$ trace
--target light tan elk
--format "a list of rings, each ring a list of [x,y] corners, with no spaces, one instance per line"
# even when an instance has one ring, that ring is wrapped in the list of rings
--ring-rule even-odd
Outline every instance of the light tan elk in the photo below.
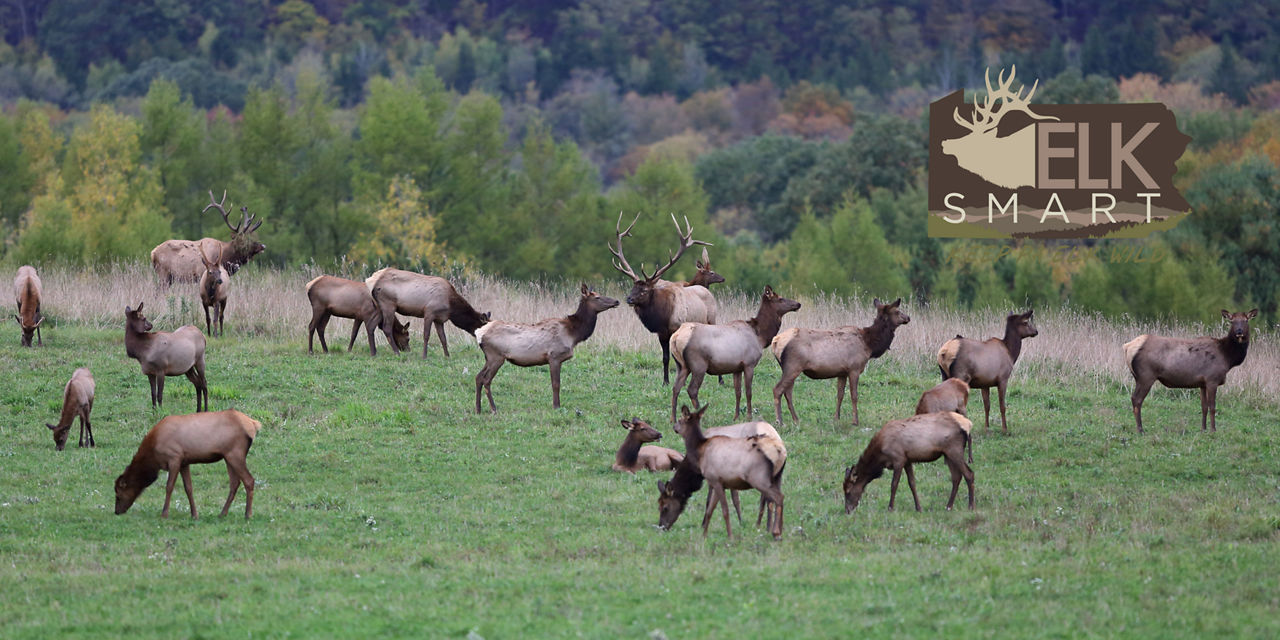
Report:
[[[966,417],[954,412],[944,412],[919,415],[887,423],[874,435],[855,466],[846,469],[843,485],[846,513],[851,513],[858,505],[868,483],[881,476],[887,467],[893,470],[890,499],[888,509],[892,512],[901,473],[905,469],[917,512],[921,511],[912,464],[934,461],[943,456],[951,474],[953,485],[946,509],[952,510],[961,477],[967,482],[970,509],[974,508],[974,473],[964,460],[964,448],[969,438],[972,424]]]
[[[975,94],[972,120],[961,118],[958,108],[953,114],[955,122],[970,132],[961,137],[943,140],[941,146],[944,154],[955,157],[960,167],[973,173],[993,184],[1012,189],[1023,186],[1035,186],[1036,156],[1036,132],[1034,124],[1030,124],[1004,137],[997,137],[997,128],[1003,118],[1011,113],[1019,112],[1035,120],[1057,120],[1057,117],[1040,115],[1031,111],[1031,101],[1038,85],[1038,79],[1024,98],[1021,87],[1016,93],[1010,89],[1017,71],[1014,65],[1007,81],[1002,70],[998,78],[998,88],[992,89],[988,70],[984,77],[987,92],[983,103],[980,107]]]
[[[1257,316],[1259,310],[1231,313],[1224,309],[1220,314],[1231,323],[1227,335],[1221,338],[1205,337],[1185,339],[1144,334],[1123,345],[1126,360],[1136,383],[1131,399],[1132,409],[1139,433],[1143,433],[1141,407],[1152,386],[1157,380],[1169,388],[1200,388],[1202,419],[1202,432],[1207,427],[1216,432],[1216,390],[1225,383],[1228,372],[1243,363],[1247,355],[1250,339],[1249,321]]]
[[[751,421],[707,429],[702,432],[706,438],[717,436],[736,438],[750,438],[754,437],[769,438],[776,440],[776,448],[771,451],[777,454],[771,459],[775,466],[781,468],[786,460],[787,452],[780,435],[770,423],[762,421]],[[738,490],[731,489],[730,496],[738,522],[742,522]],[[765,501],[762,495],[758,512],[757,525],[758,527],[765,510]],[[681,422],[677,421],[675,427],[677,434],[683,436]]]
[[[672,388],[671,419],[675,423],[675,409],[679,394],[687,378],[689,379],[688,396],[696,406],[698,402],[698,391],[706,374],[733,374],[735,393],[735,419],[739,416],[742,392],[745,385],[748,416],[752,414],[752,384],[754,369],[764,349],[779,332],[782,315],[800,309],[801,303],[777,295],[770,286],[765,286],[757,316],[749,320],[732,322],[724,325],[689,323],[683,325],[671,336],[671,349],[678,364],[677,378]]]
[[[959,378],[975,389],[981,389],[986,419],[986,428],[989,429],[990,415],[990,387],[997,387],[1003,432],[1008,433],[1005,396],[1009,378],[1021,351],[1023,339],[1037,336],[1038,332],[1033,322],[1033,311],[1029,310],[1025,313],[1007,315],[1004,338],[991,338],[985,341],[964,338],[958,335],[940,348],[937,361],[944,380],[951,378]]]
[[[641,446],[644,444],[661,440],[661,433],[647,423],[637,418],[621,419],[621,425],[629,432],[617,452],[612,470],[633,473],[639,470],[658,471],[672,470],[684,459],[684,455],[672,449],[660,446]]]
[[[599,295],[582,283],[580,300],[577,310],[567,317],[546,319],[532,324],[495,321],[486,324],[476,331],[476,338],[485,356],[485,364],[476,377],[476,412],[481,413],[481,392],[483,387],[492,412],[497,412],[491,390],[491,382],[506,361],[521,367],[549,365],[553,397],[553,408],[560,408],[560,371],[562,364],[572,358],[574,347],[589,338],[594,333],[598,314],[619,305],[618,300]]]
[[[64,388],[64,398],[61,414],[57,424],[45,424],[52,432],[56,450],[60,451],[64,450],[72,423],[78,416],[80,421],[79,447],[96,447],[91,428],[90,415],[94,399],[95,383],[89,368],[77,368]]]
[[[710,245],[706,242],[693,240],[691,226],[685,218],[686,229],[681,229],[673,214],[680,242],[678,250],[665,266],[659,268],[651,275],[645,275],[642,262],[639,274],[630,266],[624,255],[622,245],[623,238],[630,236],[639,214],[625,231],[620,229],[621,213],[616,224],[616,247],[608,246],[615,259],[612,264],[620,272],[633,280],[633,287],[625,299],[646,329],[657,336],[662,349],[664,384],[668,383],[669,348],[671,335],[685,322],[716,324],[717,303],[709,290],[695,279],[689,282],[672,282],[660,279],[682,256],[687,249],[694,245]],[[714,280],[707,276],[708,284]]]
[[[42,346],[42,338],[39,328],[44,319],[41,313],[42,291],[42,283],[35,269],[27,264],[18,269],[14,282],[14,291],[16,298],[16,306],[18,313],[14,316],[22,330],[21,344],[25,347],[31,347],[33,334],[37,340],[37,345]]]
[[[793,389],[796,379],[802,374],[812,379],[836,378],[837,392],[836,420],[840,420],[840,411],[844,396],[844,388],[847,382],[853,407],[853,424],[858,424],[858,380],[870,359],[879,357],[889,349],[897,327],[910,322],[909,316],[900,310],[901,298],[886,305],[877,298],[873,300],[877,316],[870,326],[863,328],[847,326],[832,330],[792,328],[780,334],[771,341],[771,350],[782,369],[781,377],[773,391],[776,420],[781,423],[781,398],[785,398],[794,423],[799,421],[793,403]]]
[[[224,335],[224,319],[229,287],[229,277],[226,270],[221,264],[221,254],[216,252],[212,258],[202,252],[201,256],[205,269],[199,284],[199,293],[201,302],[206,318],[207,335],[213,336],[213,324],[218,325],[218,335]],[[210,309],[213,309],[213,321],[210,320]]]
[[[189,466],[225,460],[230,482],[230,491],[221,513],[226,516],[240,485],[244,484],[246,495],[245,519],[251,518],[255,479],[247,468],[246,457],[262,423],[236,410],[225,410],[217,412],[167,416],[154,425],[144,438],[131,462],[115,482],[115,514],[120,515],[128,511],[139,495],[157,479],[159,471],[167,470],[166,494],[161,517],[168,517],[171,498],[177,477],[181,475],[193,519],[198,518]]]
[[[966,382],[957,378],[951,378],[940,383],[924,393],[918,402],[915,412],[917,415],[930,413],[953,412],[967,416],[967,405],[970,388]],[[972,464],[972,439],[968,443],[968,462]]]
[[[381,328],[390,343],[393,352],[398,354],[400,350],[393,334],[396,314],[423,318],[423,358],[426,358],[431,326],[435,327],[445,357],[449,356],[447,340],[444,331],[444,322],[448,320],[461,329],[472,335],[489,321],[491,314],[477,312],[468,301],[464,299],[448,281],[442,278],[389,268],[384,268],[371,275],[365,282],[381,315]]]
[[[308,353],[313,352],[313,340],[317,333],[324,352],[328,352],[325,336],[325,330],[331,317],[354,319],[348,350],[351,351],[362,323],[366,329],[371,355],[376,355],[375,331],[382,323],[381,313],[365,283],[322,274],[306,284],[306,291],[313,315],[308,327]],[[392,338],[397,350],[407,350],[409,342],[408,322],[402,323],[392,319]]]
[[[265,250],[265,245],[255,239],[253,234],[261,226],[261,221],[255,221],[256,216],[248,213],[247,207],[241,207],[241,221],[236,225],[231,225],[225,204],[226,194],[225,190],[221,202],[213,200],[213,191],[209,191],[211,202],[202,213],[212,208],[217,209],[231,232],[230,242],[207,237],[197,241],[173,239],[160,244],[151,253],[151,263],[156,274],[167,286],[176,281],[198,282],[203,273],[202,252],[219,255],[221,264],[229,275],[234,275],[238,269],[259,253]]]
[[[195,388],[196,412],[208,411],[208,392],[204,361],[205,349],[205,337],[196,326],[186,325],[173,332],[152,332],[153,326],[142,313],[144,303],[140,302],[137,309],[125,308],[125,343],[127,355],[139,362],[142,371],[150,379],[152,407],[162,406],[165,380],[166,376],[186,375]]]

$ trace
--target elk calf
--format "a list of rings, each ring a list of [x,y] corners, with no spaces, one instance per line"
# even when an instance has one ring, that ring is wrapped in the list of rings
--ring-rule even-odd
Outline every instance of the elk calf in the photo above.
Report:
[[[905,469],[917,512],[921,510],[912,467],[913,463],[930,462],[944,456],[951,473],[953,485],[946,509],[952,509],[961,477],[967,482],[970,509],[974,509],[974,473],[964,460],[964,449],[969,437],[972,424],[966,417],[953,412],[916,415],[908,419],[888,422],[874,435],[855,466],[846,469],[843,485],[846,513],[851,513],[858,505],[868,483],[882,475],[885,468],[893,469],[890,499],[888,509],[892,512],[901,473]]]
[[[376,355],[375,330],[383,324],[381,312],[365,283],[322,274],[306,284],[306,291],[313,313],[308,329],[308,352],[313,353],[313,339],[317,333],[324,352],[328,352],[324,331],[331,317],[354,319],[348,351],[352,349],[361,325],[365,326],[371,355]],[[392,318],[392,342],[398,350],[406,350],[409,343],[408,322],[402,324]]]
[[[442,278],[389,268],[384,268],[371,275],[365,282],[381,314],[381,328],[390,343],[393,352],[398,354],[400,350],[394,338],[395,313],[423,318],[423,358],[426,358],[431,326],[435,327],[445,357],[449,357],[447,339],[444,333],[444,322],[448,320],[461,329],[473,335],[490,320],[490,313],[479,313],[458,293],[451,283]]]
[[[218,335],[224,335],[224,320],[229,284],[229,277],[221,262],[220,249],[218,255],[211,260],[202,250],[200,256],[204,266],[204,272],[201,277],[199,285],[200,300],[206,317],[206,326],[208,335],[213,336],[212,324],[218,324]],[[213,322],[210,321],[210,309],[213,309]]]
[[[225,410],[219,412],[168,416],[157,422],[144,438],[130,464],[115,481],[115,515],[126,513],[140,494],[157,479],[160,469],[168,472],[165,500],[161,516],[168,517],[171,498],[177,476],[181,475],[193,519],[197,518],[197,514],[189,468],[191,464],[211,463],[224,459],[230,480],[230,491],[221,513],[226,516],[241,483],[245,485],[246,497],[245,519],[251,518],[255,482],[246,465],[246,457],[262,423],[236,410]]]
[[[1247,355],[1250,339],[1249,321],[1257,316],[1259,310],[1231,313],[1223,309],[1220,314],[1231,323],[1227,335],[1221,338],[1204,337],[1185,339],[1144,334],[1123,345],[1126,360],[1137,384],[1130,399],[1139,434],[1143,432],[1141,408],[1147,394],[1157,380],[1169,388],[1200,388],[1202,415],[1202,431],[1208,427],[1216,432],[1216,392],[1225,382],[1227,374],[1231,369],[1242,364]]]
[[[639,470],[658,471],[671,470],[684,459],[684,455],[672,449],[659,446],[642,446],[642,444],[661,440],[661,433],[645,422],[637,418],[621,420],[621,424],[628,434],[616,454],[612,470],[633,473]]]
[[[972,388],[981,389],[987,429],[990,421],[990,388],[994,386],[997,390],[1003,432],[1008,433],[1005,398],[1008,381],[1021,350],[1023,339],[1037,336],[1038,332],[1032,320],[1033,310],[1029,310],[1025,313],[1007,315],[1005,338],[991,338],[982,342],[959,336],[945,343],[939,350],[937,360],[943,379],[960,378]]]
[[[52,432],[56,450],[60,451],[64,450],[72,423],[78,415],[80,422],[79,447],[96,447],[91,428],[90,415],[94,399],[95,383],[89,368],[77,368],[64,388],[64,399],[61,414],[57,424],[45,424]]]
[[[918,403],[915,411],[916,415],[931,413],[952,412],[967,416],[967,403],[970,389],[967,383],[957,378],[951,378],[940,383],[923,394]],[[968,455],[968,462],[972,464],[972,439],[967,441]]]
[[[27,264],[18,269],[14,282],[14,291],[16,298],[16,306],[18,313],[14,316],[22,330],[21,344],[25,347],[31,347],[33,334],[36,336],[38,346],[42,346],[42,338],[39,328],[44,319],[41,313],[42,291],[42,283],[35,269]]]
[[[194,326],[186,325],[173,332],[151,332],[153,325],[141,314],[144,303],[140,302],[137,309],[125,308],[125,343],[127,355],[139,362],[142,371],[150,379],[152,407],[162,406],[164,385],[166,376],[186,375],[195,388],[197,412],[208,410],[208,393],[204,362],[205,336]]]

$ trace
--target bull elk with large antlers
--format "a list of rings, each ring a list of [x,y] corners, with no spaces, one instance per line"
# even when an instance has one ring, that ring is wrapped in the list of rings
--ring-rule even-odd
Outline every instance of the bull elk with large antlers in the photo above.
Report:
[[[252,236],[262,223],[242,205],[240,222],[234,225],[230,222],[225,190],[221,201],[214,200],[213,192],[209,192],[211,202],[201,213],[214,209],[218,210],[231,233],[231,241],[223,241],[208,237],[195,241],[173,239],[160,244],[150,254],[153,268],[159,278],[168,286],[176,281],[197,282],[204,273],[202,253],[217,254],[228,275],[232,275],[257,254],[265,250],[265,246]]]

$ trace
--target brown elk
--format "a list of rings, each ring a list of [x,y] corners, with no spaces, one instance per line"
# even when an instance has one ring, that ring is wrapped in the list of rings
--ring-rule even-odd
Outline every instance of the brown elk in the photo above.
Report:
[[[151,251],[151,263],[156,274],[167,286],[176,281],[198,282],[203,274],[202,253],[217,253],[228,275],[234,275],[238,269],[267,248],[252,235],[261,226],[261,221],[255,221],[256,215],[248,212],[246,207],[241,207],[241,221],[235,225],[231,225],[225,204],[226,194],[225,190],[221,202],[213,200],[213,191],[209,191],[210,202],[201,213],[213,208],[219,211],[225,223],[231,231],[231,241],[223,241],[207,237],[197,241],[172,239],[160,244]]]
[[[226,516],[241,483],[245,486],[246,498],[245,519],[251,518],[255,479],[247,468],[246,457],[262,423],[234,409],[209,413],[168,416],[157,422],[144,438],[131,462],[115,482],[115,515],[126,513],[139,495],[157,479],[160,469],[168,472],[165,500],[161,516],[168,518],[171,497],[177,477],[181,475],[193,519],[198,518],[189,465],[225,461],[230,481],[230,491],[221,513]]]
[[[915,411],[916,415],[931,413],[952,412],[967,416],[967,405],[970,388],[966,382],[957,378],[951,378],[940,383],[922,394]],[[972,439],[967,441],[968,455],[968,462],[972,464]]]
[[[142,371],[150,380],[152,407],[162,406],[165,380],[166,376],[186,375],[195,388],[197,412],[208,410],[208,392],[204,361],[205,349],[205,336],[195,326],[186,325],[173,332],[152,332],[153,325],[142,314],[143,304],[141,301],[136,309],[125,307],[125,343],[127,355],[139,362]]]
[[[229,277],[226,270],[221,263],[221,254],[217,252],[212,260],[202,250],[201,257],[205,270],[200,279],[199,288],[200,299],[206,318],[206,326],[208,335],[213,336],[212,323],[219,326],[218,335],[224,335],[224,318],[229,286]],[[213,309],[213,321],[210,320],[210,309]]]
[[[1009,378],[1020,354],[1023,340],[1037,336],[1038,332],[1033,322],[1033,309],[1021,314],[1010,314],[1006,319],[1006,329],[1004,338],[991,338],[985,341],[964,338],[958,335],[945,343],[939,350],[937,360],[943,379],[959,378],[975,389],[981,389],[986,419],[986,428],[989,429],[990,415],[990,387],[997,387],[1002,426],[1003,432],[1008,433],[1005,396]]]
[[[622,239],[630,235],[639,215],[625,231],[620,229],[621,212],[616,225],[616,249],[611,245],[607,245],[615,258],[613,265],[617,270],[633,280],[633,286],[626,299],[646,329],[657,335],[663,354],[663,384],[669,383],[668,371],[670,356],[669,348],[671,335],[685,322],[716,324],[717,305],[713,294],[702,284],[698,283],[698,277],[686,283],[677,283],[660,279],[682,256],[687,249],[694,245],[711,246],[706,242],[693,240],[691,226],[685,218],[686,229],[682,229],[673,215],[680,241],[678,250],[665,266],[659,268],[651,275],[645,275],[642,262],[639,276],[625,258],[622,247]],[[718,281],[708,275],[704,277],[708,284]]]
[[[921,511],[912,464],[933,461],[942,456],[951,472],[953,485],[946,509],[952,510],[961,477],[967,483],[970,509],[974,509],[974,473],[964,460],[964,448],[969,438],[972,424],[966,417],[953,412],[916,415],[908,419],[888,422],[874,435],[855,466],[846,469],[843,485],[846,513],[851,513],[858,505],[868,483],[881,476],[887,467],[893,470],[890,499],[888,509],[892,512],[901,473],[905,469],[917,512]]]
[[[675,423],[675,410],[679,393],[688,377],[689,381],[688,395],[696,407],[698,391],[706,374],[733,374],[735,393],[735,420],[739,415],[743,386],[745,386],[748,415],[752,413],[752,384],[754,369],[764,349],[779,332],[782,315],[800,309],[801,303],[777,295],[770,286],[765,286],[757,314],[753,319],[720,325],[693,323],[685,323],[671,336],[671,348],[678,365],[677,377],[672,389],[671,419]]]
[[[1136,383],[1131,399],[1132,409],[1139,433],[1143,433],[1141,407],[1152,386],[1157,380],[1169,388],[1200,388],[1202,416],[1202,432],[1207,427],[1216,432],[1216,390],[1224,384],[1229,370],[1243,363],[1247,355],[1250,339],[1249,321],[1257,316],[1259,310],[1231,313],[1224,309],[1220,313],[1231,324],[1227,335],[1221,338],[1205,337],[1185,339],[1144,334],[1123,345],[1126,360]]]
[[[41,312],[42,292],[42,283],[35,269],[27,264],[18,269],[14,282],[14,290],[16,298],[16,306],[18,313],[14,316],[22,330],[21,344],[25,347],[31,347],[33,334],[36,336],[38,346],[42,346],[42,338],[39,328],[44,319]]]
[[[481,413],[481,389],[485,391],[492,412],[497,412],[491,390],[492,380],[505,361],[523,367],[549,365],[553,396],[553,408],[560,408],[560,369],[562,364],[572,358],[574,347],[589,338],[594,332],[598,314],[619,305],[618,300],[599,295],[582,283],[580,301],[576,311],[567,317],[547,319],[531,324],[496,321],[487,323],[476,331],[477,341],[485,356],[485,364],[476,377],[476,412]]]
[[[784,396],[794,422],[799,422],[793,403],[793,389],[796,379],[802,374],[812,379],[836,378],[837,390],[836,420],[840,420],[840,411],[844,396],[844,388],[847,381],[853,407],[853,425],[858,424],[858,381],[869,360],[879,357],[889,349],[897,328],[910,322],[909,316],[900,310],[901,298],[886,305],[876,297],[873,301],[876,311],[875,321],[868,327],[845,326],[834,330],[824,330],[793,328],[779,334],[770,343],[771,350],[782,369],[781,377],[773,391],[776,420],[781,423],[781,400]]]
[[[445,357],[449,357],[447,339],[444,332],[444,322],[447,320],[472,335],[489,321],[491,316],[489,312],[479,313],[446,279],[385,267],[372,275],[364,281],[381,313],[381,328],[390,343],[393,352],[398,354],[400,350],[394,337],[395,313],[423,318],[423,357],[426,358],[431,326],[435,327]]]
[[[780,435],[771,423],[760,421],[750,421],[730,425],[705,429],[702,432],[706,438],[717,436],[736,438],[750,438],[755,437],[770,438],[776,441],[776,449],[770,452],[777,454],[772,460],[776,467],[780,467],[785,463],[787,452]],[[738,490],[730,489],[730,496],[738,521],[742,522]],[[765,501],[762,495],[758,512],[757,525],[758,527],[765,510]],[[681,422],[677,421],[674,427],[678,435],[684,436]],[[708,501],[712,498],[709,493]],[[686,441],[686,447],[690,444]]]
[[[61,414],[57,424],[45,424],[52,432],[56,450],[60,451],[64,450],[72,423],[78,416],[80,421],[79,447],[96,447],[91,428],[90,415],[94,399],[95,383],[89,368],[77,368],[64,388],[64,399]]]
[[[672,449],[659,446],[642,446],[642,444],[661,440],[661,433],[647,423],[637,418],[621,419],[621,425],[629,432],[617,452],[612,470],[633,473],[639,470],[658,471],[671,470],[684,459],[684,455]]]
[[[308,352],[313,353],[313,340],[317,333],[324,352],[328,352],[325,336],[325,330],[331,317],[354,319],[348,350],[351,351],[361,326],[365,326],[371,354],[376,356],[375,331],[382,323],[381,313],[365,283],[322,274],[306,284],[306,291],[313,313],[308,329]],[[392,319],[392,340],[398,350],[407,350],[409,342],[408,322],[402,323]]]

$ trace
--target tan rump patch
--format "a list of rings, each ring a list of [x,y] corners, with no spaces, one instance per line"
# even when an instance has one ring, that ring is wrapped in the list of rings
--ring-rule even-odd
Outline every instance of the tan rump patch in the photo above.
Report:
[[[256,435],[261,427],[261,422],[244,415],[245,419],[241,421],[241,425],[248,437],[252,439],[256,438]]]
[[[972,425],[972,421],[966,417],[958,413],[952,412],[948,412],[951,418],[955,420],[965,433],[971,433]]]
[[[953,338],[945,343],[938,352],[937,361],[940,367],[945,371],[949,373],[951,364],[955,361],[961,344],[959,338]]]
[[[323,275],[315,278],[308,282],[305,286],[305,290],[309,293],[312,288],[320,279],[324,277]]]
[[[770,350],[777,362],[781,363],[783,354],[788,344],[799,334],[799,328],[792,328],[784,331],[775,336],[770,345]]]
[[[1124,344],[1123,348],[1127,364],[1131,372],[1133,372],[1133,361],[1150,335],[1144,334],[1139,336],[1131,341]]]
[[[691,323],[685,322],[672,335],[669,341],[669,345],[671,354],[681,368],[684,368],[684,357],[683,353],[692,336],[693,330],[697,323]]]

